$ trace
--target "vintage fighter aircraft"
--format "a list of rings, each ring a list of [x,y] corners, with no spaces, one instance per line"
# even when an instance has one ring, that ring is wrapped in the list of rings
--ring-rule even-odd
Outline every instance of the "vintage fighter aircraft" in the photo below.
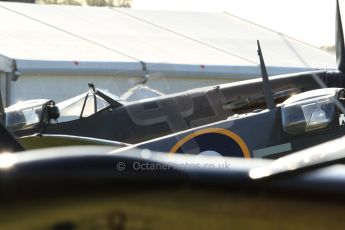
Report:
[[[142,143],[136,145],[136,147],[146,149],[163,152],[180,153],[207,154],[251,158],[275,158],[337,138],[341,136],[345,135],[345,88],[325,88],[312,90],[294,95],[278,105],[274,104],[274,98],[270,86],[259,42],[258,40],[258,49],[263,77],[264,91],[266,98],[267,109],[258,109],[244,114],[231,116],[227,119],[191,129],[179,132]],[[248,100],[240,100],[224,106],[225,108],[229,107],[234,111],[248,107]]]
[[[338,70],[328,70],[307,72],[271,77],[269,81],[271,92],[264,89],[268,84],[259,79],[221,85],[196,89],[181,93],[161,96],[154,98],[129,103],[121,101],[102,91],[96,89],[90,85],[91,89],[88,93],[76,98],[74,102],[69,104],[63,103],[56,107],[53,102],[48,101],[39,106],[22,109],[12,108],[6,116],[6,124],[16,135],[21,136],[37,133],[71,135],[116,141],[134,144],[197,127],[203,126],[215,122],[222,122],[230,117],[234,118],[234,114],[238,114],[240,123],[247,121],[248,112],[254,113],[267,107],[271,110],[273,105],[285,101],[286,104],[282,107],[288,109],[293,100],[303,102],[299,99],[285,100],[296,94],[326,87],[332,87],[341,88],[345,87],[345,51],[341,20],[339,9],[339,5],[337,1],[336,22],[336,45]],[[341,89],[328,93],[321,91],[315,91],[314,98],[325,96],[336,98],[342,96]],[[280,136],[273,132],[268,134],[274,138],[285,138],[285,134]],[[267,94],[273,94],[273,98],[267,104],[265,98],[265,91],[267,99]],[[287,143],[282,140],[265,146],[279,145]],[[258,126],[254,119],[248,123],[248,127]],[[253,144],[253,150],[265,148],[264,146],[257,146]],[[275,119],[280,120],[275,116],[264,120]],[[285,149],[289,149],[289,145],[284,145]],[[287,135],[295,135],[288,131]],[[292,120],[286,120],[291,125]],[[252,128],[245,131],[252,132]],[[267,126],[266,122],[260,125]],[[270,121],[273,125],[278,123]],[[28,120],[33,117],[33,122]],[[308,132],[313,128],[308,127]],[[245,141],[251,141],[252,137]],[[247,157],[254,154],[246,154]],[[60,117],[57,109],[59,107]],[[263,70],[265,65],[261,65]],[[59,122],[54,122],[55,118]],[[257,131],[258,136],[261,131]],[[315,142],[319,142],[316,137]],[[266,112],[260,112],[261,115]]]

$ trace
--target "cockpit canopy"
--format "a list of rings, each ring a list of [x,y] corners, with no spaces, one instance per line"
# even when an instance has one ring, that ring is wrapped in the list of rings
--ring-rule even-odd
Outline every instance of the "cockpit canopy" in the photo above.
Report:
[[[91,90],[87,92],[79,95],[67,100],[61,102],[57,104],[60,110],[60,115],[59,122],[65,122],[78,119],[83,117],[87,117],[92,115],[97,112],[111,106],[116,107],[124,105],[124,101],[120,101],[118,97],[106,91],[102,91],[98,90],[95,93]]]
[[[335,110],[335,106],[336,96],[339,90],[342,90],[338,88],[325,88],[306,92],[291,97],[284,102],[281,107],[282,115],[282,122],[284,131],[290,134],[295,135],[319,129],[325,128],[329,126],[334,116]]]

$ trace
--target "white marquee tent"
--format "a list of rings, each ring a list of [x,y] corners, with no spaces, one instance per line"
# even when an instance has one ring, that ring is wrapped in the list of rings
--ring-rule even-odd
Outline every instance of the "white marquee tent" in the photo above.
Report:
[[[101,88],[105,88],[115,94],[122,94],[142,80],[148,74],[150,79],[147,84],[151,87],[164,93],[173,93],[196,87],[260,77],[257,53],[256,40],[260,40],[269,74],[274,75],[314,69],[335,68],[335,56],[317,48],[226,13],[212,13],[153,11],[98,7],[26,4],[0,2],[0,79],[2,91],[8,105],[21,100],[40,98],[47,98],[59,101],[78,94],[87,90],[87,82],[92,82]]]

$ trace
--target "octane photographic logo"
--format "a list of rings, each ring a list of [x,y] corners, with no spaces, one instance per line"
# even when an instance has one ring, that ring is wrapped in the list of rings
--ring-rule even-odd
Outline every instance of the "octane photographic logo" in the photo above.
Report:
[[[135,161],[128,163],[124,163],[126,162],[118,161],[120,162],[116,162],[116,172],[124,172],[125,170],[134,171],[166,171],[170,170],[199,169],[228,169],[232,166],[231,165],[230,163],[226,161],[217,163],[187,163],[189,162],[181,163],[171,162],[165,163],[149,162]]]
[[[230,111],[225,111],[223,106],[226,102],[226,98],[221,90],[218,86],[204,93],[197,93],[181,95],[174,97],[151,101],[140,106],[133,106],[125,107],[133,123],[140,126],[147,126],[165,122],[168,124],[172,133],[203,125],[209,124],[216,121],[226,119]]]
[[[198,158],[198,156],[195,157],[193,162],[169,162],[171,161],[163,162],[155,162],[153,158],[152,159],[152,155],[151,150],[145,149],[141,151],[142,162],[138,160],[136,161],[128,162],[120,161],[116,162],[115,166],[116,172],[120,173],[126,170],[133,171],[166,171],[170,170],[199,169],[229,169],[231,166],[230,162],[224,159],[220,158],[217,159],[211,163],[202,158]]]

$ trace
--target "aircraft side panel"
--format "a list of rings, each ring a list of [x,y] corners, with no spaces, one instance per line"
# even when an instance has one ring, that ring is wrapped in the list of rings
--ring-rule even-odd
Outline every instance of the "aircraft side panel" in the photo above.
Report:
[[[254,157],[253,152],[255,149],[262,148],[269,146],[272,144],[281,144],[280,141],[281,137],[280,130],[277,126],[279,121],[276,118],[276,111],[270,111],[266,110],[258,113],[233,119],[230,119],[178,133],[146,142],[136,146],[140,148],[145,148],[153,150],[173,153],[212,154],[218,154],[226,156],[230,156],[250,158]]]

